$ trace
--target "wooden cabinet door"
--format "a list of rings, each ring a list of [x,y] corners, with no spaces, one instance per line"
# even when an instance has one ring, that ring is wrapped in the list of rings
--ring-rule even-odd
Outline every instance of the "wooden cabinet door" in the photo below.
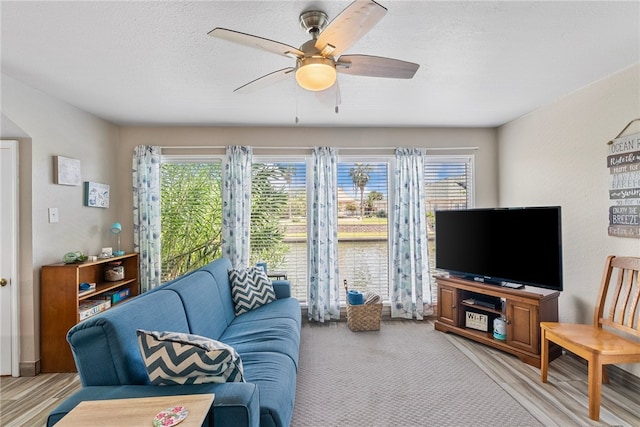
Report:
[[[507,326],[507,344],[517,348],[537,354],[539,351],[539,326],[537,306],[520,302],[515,302],[507,300],[506,308]]]
[[[454,326],[458,326],[458,307],[457,289],[443,285],[439,283],[438,286],[438,320],[444,323]]]

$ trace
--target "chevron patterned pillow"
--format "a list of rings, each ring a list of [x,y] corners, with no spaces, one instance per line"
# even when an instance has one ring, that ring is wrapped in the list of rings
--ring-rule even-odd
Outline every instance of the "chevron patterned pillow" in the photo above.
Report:
[[[256,308],[269,303],[276,299],[272,283],[264,271],[261,267],[251,267],[246,269],[233,269],[229,270],[229,276],[231,284],[231,290],[235,308],[235,314],[237,316]]]
[[[137,334],[139,347],[152,385],[200,384],[207,383],[244,382],[243,369],[241,358],[233,347],[215,340],[200,336],[184,333],[149,331],[138,329]]]

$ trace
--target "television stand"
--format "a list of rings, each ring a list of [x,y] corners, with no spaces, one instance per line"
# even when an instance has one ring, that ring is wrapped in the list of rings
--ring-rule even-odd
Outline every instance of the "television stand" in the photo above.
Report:
[[[454,333],[514,355],[527,364],[540,368],[540,321],[558,321],[558,300],[560,292],[527,286],[516,290],[505,286],[498,286],[452,277],[437,277],[437,316],[435,330]],[[506,340],[495,339],[493,332],[493,319],[504,316],[506,320]],[[561,355],[561,348],[555,345],[550,348],[550,361]],[[482,304],[475,304],[475,301],[501,301],[502,305],[498,304],[493,307]]]

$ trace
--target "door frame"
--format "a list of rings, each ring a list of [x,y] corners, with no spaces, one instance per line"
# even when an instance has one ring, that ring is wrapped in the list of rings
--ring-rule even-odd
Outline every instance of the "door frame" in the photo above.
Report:
[[[0,143],[0,148],[4,153],[8,153],[10,157],[10,172],[3,171],[3,186],[7,185],[5,179],[9,176],[8,191],[8,196],[9,206],[3,206],[3,209],[8,209],[10,221],[8,225],[11,242],[7,245],[2,245],[8,248],[10,255],[10,259],[7,267],[9,271],[4,274],[9,278],[10,294],[10,309],[9,318],[11,325],[11,375],[19,378],[20,348],[19,307],[19,267],[18,259],[19,255],[18,236],[18,223],[19,219],[18,214],[18,199],[19,143],[15,140],[2,140]]]

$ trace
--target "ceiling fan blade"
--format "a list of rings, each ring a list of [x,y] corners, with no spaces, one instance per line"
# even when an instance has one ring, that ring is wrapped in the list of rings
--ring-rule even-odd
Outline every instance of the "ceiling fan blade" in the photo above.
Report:
[[[292,46],[265,38],[236,31],[218,27],[210,31],[207,35],[223,39],[250,47],[268,51],[277,54],[294,58],[304,56],[304,53],[298,49]]]
[[[241,93],[249,93],[261,89],[270,85],[276,83],[289,77],[294,70],[296,69],[292,67],[288,67],[280,70],[278,70],[263,76],[235,89],[234,92]]]
[[[378,77],[389,78],[412,79],[419,67],[419,64],[409,62],[390,58],[366,55],[342,55],[336,65],[336,71],[343,74]]]
[[[326,56],[337,57],[350,47],[379,22],[386,13],[387,9],[379,4],[372,0],[356,0],[335,17],[321,33],[315,43],[315,47],[322,52],[327,52]]]

